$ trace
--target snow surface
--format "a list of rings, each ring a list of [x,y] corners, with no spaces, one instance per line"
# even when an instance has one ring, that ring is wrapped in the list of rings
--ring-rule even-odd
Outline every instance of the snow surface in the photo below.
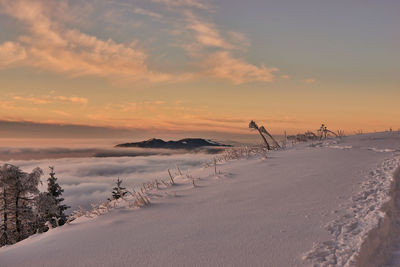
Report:
[[[384,214],[380,208],[390,199],[389,194],[393,171],[399,166],[400,154],[400,136],[398,132],[390,132],[346,137],[341,140],[331,140],[315,144],[305,143],[285,151],[271,152],[267,159],[255,158],[232,161],[217,166],[219,174],[215,176],[213,168],[199,168],[191,170],[189,175],[195,179],[196,188],[192,184],[192,180],[184,175],[176,178],[177,185],[149,192],[152,204],[144,208],[132,208],[122,203],[108,213],[95,218],[82,217],[68,225],[51,230],[47,233],[33,236],[15,245],[0,248],[0,266],[311,266],[353,266],[361,246],[368,233]]]

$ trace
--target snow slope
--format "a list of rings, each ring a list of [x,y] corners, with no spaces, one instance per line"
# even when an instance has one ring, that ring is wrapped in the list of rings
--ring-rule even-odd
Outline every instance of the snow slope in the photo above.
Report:
[[[399,165],[400,136],[398,132],[353,136],[321,143],[303,144],[285,151],[272,152],[267,159],[257,158],[233,161],[217,166],[221,174],[215,177],[213,168],[197,169],[190,172],[197,186],[193,187],[190,180],[183,177],[177,178],[177,185],[154,191],[151,195],[152,204],[145,208],[132,208],[122,205],[111,211],[94,219],[80,218],[70,224],[30,238],[15,245],[0,249],[0,266],[311,266],[353,266],[362,244],[370,230],[374,228],[384,214],[380,209],[389,199],[393,172]]]

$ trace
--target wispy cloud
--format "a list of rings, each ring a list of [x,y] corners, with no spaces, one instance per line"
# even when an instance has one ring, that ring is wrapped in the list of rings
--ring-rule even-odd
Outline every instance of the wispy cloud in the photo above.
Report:
[[[187,28],[193,32],[195,37],[198,44],[205,47],[212,47],[228,49],[232,49],[234,47],[224,40],[217,29],[216,25],[199,20],[192,12],[186,12],[187,24],[188,22]]]
[[[18,107],[14,101],[0,101],[0,107],[4,110],[14,110],[18,108]]]
[[[85,105],[89,104],[88,103],[88,99],[86,98],[78,97],[74,97],[58,96],[53,96],[52,99],[61,101],[66,102],[77,103]]]
[[[145,80],[151,82],[159,82],[171,79],[169,75],[149,70],[146,62],[147,54],[143,51],[136,47],[135,43],[126,44],[118,43],[110,39],[106,40],[101,40],[94,36],[83,33],[76,29],[71,29],[65,28],[60,24],[50,18],[47,13],[44,1],[36,1],[18,0],[14,1],[0,0],[0,6],[2,11],[15,18],[26,25],[29,30],[29,34],[20,36],[18,43],[12,43],[8,42],[4,43],[0,46],[0,55],[17,55],[17,57],[7,56],[8,60],[3,60],[3,64],[12,64],[17,58],[19,64],[41,68],[50,71],[70,73],[75,76],[90,75],[135,80]]]
[[[117,113],[123,112],[125,113],[142,111],[149,110],[153,110],[161,108],[165,108],[166,104],[168,104],[164,101],[158,100],[154,101],[134,102],[115,104],[110,104],[105,107],[106,110],[111,111],[117,111]]]
[[[274,81],[274,76],[273,72],[279,71],[277,68],[267,68],[264,66],[259,67],[251,64],[241,59],[235,58],[227,51],[223,51],[212,54],[208,57],[204,63],[207,68],[207,74],[211,75],[218,78],[231,81],[236,84],[240,84],[246,82],[258,81],[261,82],[270,82]]]
[[[157,13],[147,10],[140,8],[135,8],[133,12],[136,14],[138,14],[148,16],[153,18],[157,18],[158,19],[163,18],[163,16],[161,14]]]
[[[246,50],[251,44],[250,40],[242,33],[233,31],[229,31],[228,34],[234,45],[237,49],[239,49]]]
[[[151,0],[152,2],[166,4],[164,5],[179,7],[192,7],[202,9],[209,9],[209,6],[199,1],[195,0]]]
[[[224,28],[212,22],[204,13],[209,14],[213,11],[209,5],[197,0],[152,0],[153,3],[158,3],[166,7],[174,16],[167,17],[163,14],[129,4],[126,8],[130,8],[133,13],[170,21],[174,28],[174,44],[184,48],[192,60],[191,64],[193,68],[188,72],[174,74],[155,70],[150,65],[148,50],[143,50],[137,41],[123,43],[110,39],[101,39],[96,36],[83,32],[67,23],[69,16],[64,14],[59,18],[51,13],[55,4],[48,5],[46,0],[18,0],[12,1],[0,0],[0,11],[16,19],[27,31],[19,37],[16,41],[0,44],[0,68],[15,65],[32,67],[53,72],[65,73],[73,77],[86,76],[92,76],[103,77],[111,80],[115,83],[124,85],[134,82],[154,83],[191,81],[202,77],[222,79],[235,84],[239,84],[251,82],[272,82],[277,69],[255,64],[248,60],[244,54],[250,45],[250,41],[244,34]],[[56,11],[68,14],[70,6],[63,2]]]
[[[201,116],[199,117],[193,117],[197,120],[201,120],[213,122],[218,123],[239,123],[241,124],[250,122],[248,121],[250,120],[240,118],[228,117],[217,117],[215,116],[211,117],[207,117]]]
[[[33,104],[46,104],[51,103],[51,101],[47,99],[43,99],[35,97],[26,97],[14,96],[13,99],[16,100],[20,101],[29,102]]]
[[[191,11],[184,11],[184,20],[186,24],[186,28],[182,29],[181,25],[177,26],[180,30],[176,31],[185,37],[181,46],[195,59],[199,61],[201,76],[216,78],[231,82],[235,84],[241,84],[251,82],[273,82],[275,77],[273,72],[277,72],[278,68],[268,68],[264,66],[257,66],[246,60],[244,56],[238,57],[236,53],[245,51],[250,44],[248,38],[242,33],[230,31],[222,32],[216,24],[206,21]]]
[[[0,68],[3,67],[16,63],[26,58],[26,52],[24,48],[18,43],[12,42],[5,42],[2,44],[0,44]]]
[[[316,82],[316,79],[312,78],[308,78],[308,79],[303,80],[303,82],[308,84],[312,84]]]
[[[64,111],[60,110],[53,110],[53,113],[55,113],[59,115],[67,117],[71,117],[72,115]]]
[[[88,103],[88,99],[86,98],[78,97],[72,96],[74,97],[60,96],[50,96],[36,97],[32,97],[14,96],[13,98],[14,100],[28,102],[34,104],[40,104],[61,103],[74,103],[78,104],[87,105]]]

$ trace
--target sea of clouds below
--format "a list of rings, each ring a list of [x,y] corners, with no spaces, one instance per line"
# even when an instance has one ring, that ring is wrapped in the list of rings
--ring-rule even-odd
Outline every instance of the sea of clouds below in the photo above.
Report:
[[[143,182],[158,179],[169,180],[167,170],[171,169],[173,174],[177,174],[176,165],[184,172],[201,166],[212,159],[212,155],[205,153],[183,153],[179,150],[177,155],[172,152],[160,151],[160,155],[154,155],[144,156],[139,153],[148,153],[138,151],[138,156],[98,157],[77,157],[50,159],[39,159],[9,160],[0,162],[1,164],[8,163],[18,166],[24,171],[29,172],[39,166],[44,172],[42,179],[43,184],[39,187],[41,191],[46,190],[46,180],[49,176],[49,166],[54,166],[57,178],[64,191],[63,196],[65,199],[64,203],[70,206],[69,212],[76,209],[80,206],[84,208],[89,208],[91,203],[96,203],[107,200],[111,195],[113,184],[117,178],[122,179],[124,185],[128,188],[140,186]],[[19,148],[19,151],[30,150]]]

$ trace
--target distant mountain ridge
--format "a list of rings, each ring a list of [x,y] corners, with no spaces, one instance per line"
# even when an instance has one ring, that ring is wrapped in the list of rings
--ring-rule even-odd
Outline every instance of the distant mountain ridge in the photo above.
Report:
[[[205,139],[199,138],[187,138],[176,141],[165,141],[160,139],[153,138],[148,140],[139,142],[127,143],[119,144],[114,147],[130,147],[149,148],[153,148],[176,149],[194,149],[202,147],[230,147],[230,145],[227,145],[213,141]]]

